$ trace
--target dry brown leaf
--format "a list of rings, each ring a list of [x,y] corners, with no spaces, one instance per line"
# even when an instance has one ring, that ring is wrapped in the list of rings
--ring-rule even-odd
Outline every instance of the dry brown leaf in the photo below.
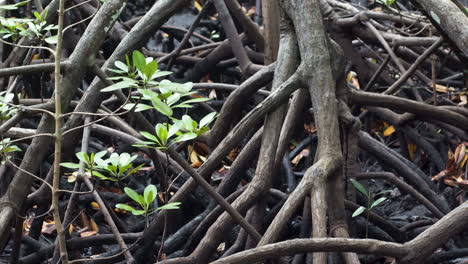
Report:
[[[191,167],[194,168],[198,168],[204,163],[202,161],[199,161],[191,163]]]
[[[54,233],[56,230],[55,222],[51,220],[45,220],[43,223],[41,231],[41,233],[50,235]]]
[[[190,154],[189,158],[191,163],[193,164],[194,163],[201,162],[196,151],[194,149],[192,145],[188,145],[187,147],[188,151],[189,154],[190,152]]]
[[[237,147],[233,149],[232,149],[228,155],[228,158],[232,160],[235,160],[239,153],[239,148]]]
[[[316,126],[312,124],[304,124],[304,127],[305,131],[309,132],[310,133],[315,133],[317,130]]]
[[[460,164],[462,162],[466,155],[466,148],[464,144],[463,143],[459,145],[458,145],[456,149],[454,157],[456,164]]]
[[[99,228],[95,221],[90,217],[89,220],[89,229],[93,231],[99,232]]]
[[[306,148],[304,149],[291,160],[291,162],[293,165],[297,165],[302,159],[302,158],[306,157],[310,154],[310,150]]]
[[[442,93],[454,92],[456,90],[452,87],[448,87],[443,85],[437,84],[435,86],[436,91]]]

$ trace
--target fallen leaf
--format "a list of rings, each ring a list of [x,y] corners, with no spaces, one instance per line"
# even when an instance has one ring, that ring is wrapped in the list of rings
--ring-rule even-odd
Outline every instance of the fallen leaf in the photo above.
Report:
[[[204,163],[200,161],[198,161],[196,162],[191,163],[191,167],[194,168],[198,168]]]
[[[239,153],[239,148],[235,147],[237,148],[232,149],[228,155],[228,158],[232,160],[235,160]]]
[[[317,131],[317,127],[315,125],[311,124],[304,124],[304,127],[305,131],[309,132],[310,133],[315,133]]]
[[[208,97],[208,98],[215,99],[217,98],[217,94],[215,89],[212,89],[209,94]]]
[[[45,220],[43,223],[41,231],[42,234],[46,234],[50,235],[54,233],[56,230],[55,222],[51,220]]]
[[[417,148],[418,147],[414,144],[411,143],[407,145],[408,152],[411,160],[414,160],[415,156],[415,153]]]
[[[99,232],[99,228],[95,221],[90,217],[89,220],[89,229],[93,231]]]
[[[460,97],[459,97],[461,102],[457,105],[461,105],[459,106],[467,105],[468,103],[468,95],[460,95]]]
[[[442,93],[454,92],[456,90],[452,87],[449,87],[438,84],[436,84],[435,87],[436,91]]]
[[[222,242],[222,244],[221,242],[217,248],[218,253],[219,252],[223,252],[225,249],[225,244],[226,246],[225,242]]]
[[[80,233],[80,237],[87,237],[92,236],[97,234],[97,232],[95,231],[87,231]]]
[[[200,12],[202,9],[202,5],[197,1],[194,2],[194,7]]]
[[[291,163],[295,165],[297,165],[302,159],[302,158],[306,157],[310,154],[310,150],[307,148],[304,149],[291,160]]]
[[[393,125],[386,127],[383,133],[384,136],[389,136],[391,135],[396,131]]]
[[[67,177],[67,182],[70,183],[72,183],[76,181],[78,175],[78,171],[76,171],[72,173]]]
[[[93,209],[99,209],[99,204],[95,202],[91,202],[90,204]]]

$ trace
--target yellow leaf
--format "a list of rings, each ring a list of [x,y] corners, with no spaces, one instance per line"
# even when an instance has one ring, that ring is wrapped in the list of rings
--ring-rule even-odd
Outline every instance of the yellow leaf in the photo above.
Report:
[[[202,5],[197,1],[195,1],[194,5],[196,9],[200,12],[202,8]]]
[[[91,204],[90,204],[93,209],[99,209],[99,205],[95,202],[91,202]]]
[[[384,130],[383,135],[385,136],[389,136],[391,135],[396,131],[393,125],[391,126],[389,126]]]
[[[464,158],[459,165],[459,168],[463,168],[468,160],[468,155],[465,155]]]
[[[414,160],[415,153],[417,146],[414,144],[408,144],[407,147],[409,155],[411,160]]]
[[[118,208],[114,208],[114,212],[119,213],[125,214],[128,212],[126,211]]]

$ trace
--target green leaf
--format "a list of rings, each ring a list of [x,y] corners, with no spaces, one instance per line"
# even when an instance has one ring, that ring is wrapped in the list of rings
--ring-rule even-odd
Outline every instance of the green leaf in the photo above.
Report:
[[[383,191],[376,193],[375,196],[382,195],[383,194],[387,194],[392,192],[392,190],[383,190]]]
[[[195,139],[198,135],[195,133],[189,132],[191,133],[185,133],[179,136],[172,141],[172,143],[177,143],[190,140]]]
[[[154,79],[165,76],[172,74],[172,72],[170,71],[158,71],[153,74],[151,79]]]
[[[162,80],[159,85],[159,88],[166,89],[170,91],[176,92],[181,94],[183,95],[191,91],[192,87],[193,87],[193,83],[190,82],[182,84],[176,83],[174,83],[169,80]]]
[[[176,134],[181,128],[183,124],[184,123],[180,120],[177,120],[170,128],[168,134],[168,138],[169,138]]]
[[[142,196],[137,193],[137,192],[132,189],[128,187],[125,187],[124,190],[127,195],[133,200],[143,206],[145,203],[145,202]]]
[[[144,131],[140,131],[141,136],[142,135],[146,138],[155,142],[159,144],[160,142],[158,138],[152,134],[148,132]]]
[[[147,80],[151,80],[153,75],[158,69],[158,65],[157,61],[153,61],[149,63],[148,63],[145,68],[144,74],[146,75],[147,79]]]
[[[112,153],[112,154],[109,159],[110,163],[114,166],[116,167],[120,164],[119,163],[120,158],[118,153]]]
[[[153,109],[153,107],[145,104],[140,103],[138,104],[137,104],[134,111],[137,112],[145,111],[146,110]],[[123,108],[127,110],[133,109],[135,105],[136,104],[130,103],[128,104],[126,104]]]
[[[173,111],[170,106],[169,106],[162,101],[158,98],[154,96],[150,98],[152,99],[151,100],[152,104],[156,110],[168,117],[172,116],[173,112]]]
[[[137,210],[132,207],[126,204],[122,204],[118,203],[120,204],[116,204],[116,208],[131,212],[136,211],[134,210]]]
[[[191,105],[185,104],[181,103],[183,104],[179,104],[172,107],[174,108],[190,108],[194,107]]]
[[[140,52],[138,50],[134,50],[132,56],[133,64],[136,68],[142,72],[144,72],[146,64],[146,60],[144,55]]]
[[[184,125],[184,129],[188,131],[194,131],[196,128],[196,124],[194,128],[193,124],[194,120],[188,115],[184,115],[183,114],[182,119]]]
[[[362,206],[359,207],[359,208],[355,210],[355,211],[352,215],[353,218],[360,215],[361,214],[366,210],[366,208]]]
[[[80,165],[78,163],[64,162],[59,164],[61,165],[61,166],[66,168],[73,169],[79,169],[80,167]]]
[[[203,98],[199,97],[201,98],[194,98],[184,101],[183,104],[191,104],[195,103],[204,102],[211,100],[210,98]]]
[[[181,96],[180,94],[176,93],[175,93],[171,95],[166,99],[167,104],[170,106],[176,103],[180,100]]]
[[[103,180],[110,180],[115,181],[115,179],[111,178],[108,177],[104,175],[97,171],[93,171],[92,174],[97,177]]]
[[[210,124],[215,118],[217,113],[215,112],[213,112],[208,114],[200,120],[199,124],[199,128],[201,128]]]
[[[353,185],[356,189],[367,197],[370,197],[370,195],[363,185],[357,181],[353,179],[350,180]]]
[[[134,174],[144,166],[144,164],[142,164],[134,168],[128,172],[127,171],[127,176],[129,176]]]
[[[31,1],[29,0],[25,1],[23,1],[15,4],[16,7],[24,6],[25,5]],[[46,10],[47,12],[47,9]]]
[[[125,72],[128,72],[128,66],[124,63],[120,61],[115,61],[114,64],[117,68]]]
[[[40,14],[36,11],[34,11],[33,14],[36,18],[36,19],[40,21],[41,19],[42,21],[42,18]]]
[[[162,144],[162,145],[166,145],[168,137],[168,131],[165,125],[158,123],[155,128],[156,130],[157,135],[160,140]]]
[[[158,211],[161,210],[167,210],[180,209],[179,205],[182,203],[178,202],[173,202],[157,208],[156,210]]]
[[[95,154],[94,160],[98,159],[102,159],[102,157],[103,157],[107,154],[107,150],[102,150],[104,151],[101,151]]]
[[[58,35],[54,35],[56,36],[51,36],[44,39],[47,43],[52,44],[56,44],[58,40]]]
[[[377,206],[383,202],[387,199],[386,197],[382,197],[373,202],[370,208],[371,209]]]
[[[109,86],[101,90],[101,92],[108,92],[123,89],[134,87],[136,86],[136,81],[124,80]]]
[[[156,186],[155,186],[151,184],[146,187],[144,191],[144,197],[147,207],[148,209],[152,203],[157,196],[157,190]]]
[[[86,164],[88,164],[90,159],[89,158],[88,154],[84,152],[79,152],[75,154],[78,159]]]
[[[141,215],[146,213],[148,211],[144,210],[136,210],[132,211],[132,214],[135,215]]]
[[[0,9],[7,10],[14,10],[18,9],[16,5],[0,5]]]

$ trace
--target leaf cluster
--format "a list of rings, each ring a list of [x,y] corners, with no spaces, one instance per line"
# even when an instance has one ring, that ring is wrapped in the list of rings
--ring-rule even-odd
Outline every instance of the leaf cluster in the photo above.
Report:
[[[46,9],[43,15],[42,15],[37,12],[32,13],[37,20],[31,19],[26,19],[10,18],[0,17],[0,34],[3,34],[2,38],[5,39],[11,38],[13,41],[17,41],[19,38],[24,36],[36,39],[43,40],[50,44],[55,44],[57,41],[57,35],[53,35],[46,37],[48,33],[52,33],[50,32],[58,29],[58,25],[48,24],[46,20],[48,14],[48,10]],[[15,10],[29,2],[29,0],[15,4],[7,5],[0,5],[0,9],[7,10]]]
[[[9,104],[13,101],[14,95],[13,93],[7,93],[5,90],[4,92],[0,92],[0,119],[1,121],[6,120],[10,118],[17,112],[17,108]]]
[[[180,202],[175,202],[167,204],[163,206],[152,209],[152,205],[154,201],[157,197],[157,190],[156,186],[152,185],[148,185],[144,190],[143,195],[138,194],[136,191],[128,187],[124,187],[124,192],[135,202],[139,205],[139,209],[135,209],[135,208],[129,205],[125,204],[116,204],[116,208],[127,211],[132,212],[133,215],[146,215],[162,210],[166,210],[179,209]]]
[[[351,178],[351,182],[355,188],[367,198],[369,202],[367,207],[361,206],[357,209],[355,211],[352,215],[352,217],[354,217],[358,216],[363,213],[366,209],[369,211],[376,207],[386,200],[388,198],[384,197],[381,197],[374,201],[374,197],[377,196],[390,192],[388,190],[380,192],[374,195],[369,191],[360,183],[357,181]]]
[[[2,158],[1,164],[3,165],[9,158],[9,154],[13,153],[14,152],[21,151],[21,149],[15,145],[10,144],[11,140],[10,138],[4,138],[4,139],[0,141],[0,155]]]
[[[103,159],[107,152],[108,151],[100,151],[102,152],[88,154],[84,152],[80,152],[76,153],[76,157],[84,164],[85,170],[89,172],[94,176],[98,177],[102,180],[108,180],[118,182],[136,173],[144,164],[134,167],[133,162],[137,157],[137,155],[132,156],[127,153],[112,153],[108,159]],[[60,162],[61,166],[72,169],[76,169],[80,168],[80,164],[78,163],[65,162],[61,164]]]
[[[159,123],[155,126],[156,136],[150,133],[145,131],[139,131],[148,141],[142,141],[133,146],[140,147],[145,147],[159,149],[164,150],[168,148],[173,144],[194,139],[210,130],[209,125],[216,117],[216,112],[212,112],[201,119],[200,122],[197,122],[188,115],[184,115],[181,120],[174,119],[176,121],[171,125],[167,123],[163,124]]]
[[[141,99],[149,103],[130,103],[124,106],[124,109],[135,109],[136,112],[154,109],[166,116],[171,117],[175,108],[190,108],[195,103],[203,102],[209,100],[208,98],[194,98],[181,100],[183,98],[192,95],[193,84],[190,82],[182,84],[172,82],[169,80],[156,81],[156,79],[172,74],[168,71],[160,71],[157,61],[149,57],[147,58],[140,52],[136,50],[132,52],[132,60],[126,55],[126,62],[116,61],[114,64],[117,69],[108,69],[112,72],[117,73],[117,76],[108,78],[111,80],[119,81],[114,84],[107,87],[101,90],[103,92],[109,92],[122,89],[137,88],[141,95]],[[153,88],[159,91],[157,92],[150,90]],[[140,97],[135,98],[140,99]]]

